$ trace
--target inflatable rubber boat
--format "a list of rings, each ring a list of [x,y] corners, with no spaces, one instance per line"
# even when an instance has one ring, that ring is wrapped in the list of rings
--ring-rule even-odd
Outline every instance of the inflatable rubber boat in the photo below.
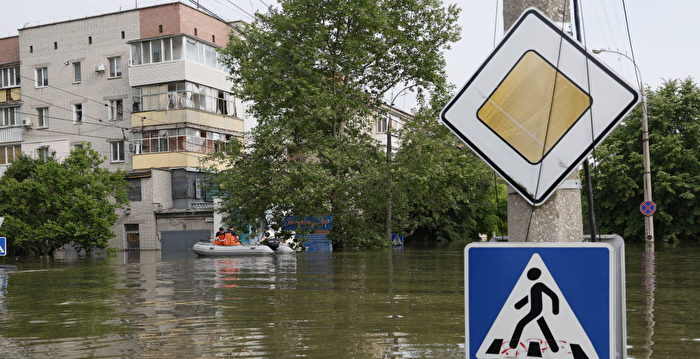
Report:
[[[203,256],[239,256],[262,255],[270,255],[275,254],[273,250],[267,246],[263,245],[244,245],[226,246],[216,245],[210,242],[198,242],[193,245],[193,252],[198,255]]]
[[[193,252],[200,256],[242,256],[261,255],[284,254],[292,254],[296,252],[286,244],[281,244],[274,250],[266,245],[242,245],[228,246],[216,245],[210,242],[198,242],[193,245]]]

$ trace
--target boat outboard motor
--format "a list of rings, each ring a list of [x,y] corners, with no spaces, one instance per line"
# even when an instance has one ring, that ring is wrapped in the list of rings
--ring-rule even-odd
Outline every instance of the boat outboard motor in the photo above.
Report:
[[[274,238],[269,238],[266,243],[268,247],[269,247],[273,250],[275,250],[279,247],[280,243],[280,242],[278,239]]]

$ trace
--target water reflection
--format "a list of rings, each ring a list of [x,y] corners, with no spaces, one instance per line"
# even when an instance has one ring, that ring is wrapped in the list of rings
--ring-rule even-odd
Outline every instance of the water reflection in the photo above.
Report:
[[[396,252],[385,251],[235,258],[162,257],[159,252],[122,253],[116,257],[62,261],[31,260],[19,261],[16,272],[0,273],[0,345],[2,358],[76,358],[93,357],[134,358],[242,356],[264,358],[306,357],[405,358],[464,358],[464,338],[463,257],[461,251],[409,250]],[[700,326],[698,322],[700,286],[695,274],[700,270],[700,245],[689,244],[678,247],[660,246],[655,253],[633,244],[627,248],[627,279],[629,351],[633,358],[700,358]]]
[[[646,343],[645,347],[646,353],[645,358],[648,359],[652,358],[653,350],[653,340],[655,323],[654,316],[655,291],[656,289],[655,256],[655,245],[652,241],[645,244],[644,259],[644,277],[643,284],[646,294],[646,301],[645,316],[647,333],[646,336]]]

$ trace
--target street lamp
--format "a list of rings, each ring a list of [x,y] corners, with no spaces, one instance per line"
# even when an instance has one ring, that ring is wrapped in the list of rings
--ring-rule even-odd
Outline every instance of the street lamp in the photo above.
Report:
[[[631,61],[634,67],[636,78],[638,82],[642,106],[642,131],[643,153],[643,162],[644,170],[643,174],[644,184],[644,201],[652,201],[652,187],[651,182],[650,159],[648,122],[647,103],[641,73],[635,61],[626,54],[616,50],[608,49],[592,49],[592,53],[599,54],[604,52],[613,53],[622,56]],[[654,242],[653,214],[645,217],[645,240],[649,242]]]
[[[387,198],[387,205],[385,223],[385,232],[386,240],[390,242],[392,241],[392,235],[391,230],[392,224],[393,198],[393,182],[391,170],[392,150],[392,144],[391,125],[392,121],[390,113],[391,109],[394,107],[394,103],[401,93],[407,90],[420,85],[421,84],[413,84],[402,89],[393,97],[390,103],[390,107],[387,112],[387,124],[386,133],[387,141],[386,146],[387,168],[388,171],[387,176],[387,187],[388,191]]]

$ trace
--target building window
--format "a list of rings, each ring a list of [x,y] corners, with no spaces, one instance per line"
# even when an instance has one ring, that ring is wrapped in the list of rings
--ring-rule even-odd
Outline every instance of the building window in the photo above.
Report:
[[[212,35],[212,42],[215,43],[215,35]]]
[[[80,83],[81,81],[81,63],[79,62],[73,62],[74,78],[74,83]]]
[[[79,124],[83,122],[83,109],[82,104],[74,104],[73,107],[73,117],[74,123]]]
[[[40,127],[45,128],[49,126],[48,107],[43,107],[45,108],[37,108],[38,127]]]
[[[121,31],[121,39],[125,39],[125,31]]]
[[[377,119],[376,120],[376,126],[375,124],[376,129],[376,133],[385,133],[387,132],[387,128],[388,122],[386,117],[382,117]]]
[[[163,33],[163,25],[161,25],[163,24],[159,25],[158,30],[159,28],[159,33]]]
[[[133,179],[128,179],[128,197],[129,201],[141,201],[142,199],[141,184],[141,178],[137,178]]]
[[[189,128],[178,128],[180,129],[157,130],[138,132],[134,133],[135,154],[142,154],[168,152],[179,152],[183,151],[208,154],[214,151],[220,145],[228,140],[225,134],[195,129]]]
[[[121,56],[116,56],[118,57],[112,57],[108,58],[109,63],[110,71],[109,77],[118,77],[122,76],[121,60]]]
[[[122,99],[118,99],[116,100],[111,100],[109,105],[108,112],[109,110],[108,117],[110,121],[123,120],[123,101]]]
[[[136,250],[140,249],[140,243],[139,224],[125,224],[124,227],[125,231],[126,243],[126,250]]]
[[[43,87],[48,86],[48,71],[47,67],[46,67],[35,68],[36,72],[36,87]]]
[[[0,88],[16,87],[20,85],[20,77],[19,66],[14,67],[8,67],[0,69]]]
[[[197,36],[198,36],[198,32],[197,28],[194,28],[194,35]]]
[[[31,44],[29,48],[31,54],[32,52],[33,54],[33,47]]]
[[[170,110],[190,108],[228,116],[237,116],[235,100],[234,95],[228,92],[189,82],[173,82],[158,85],[135,87],[133,91],[133,112],[143,111],[164,110]]]
[[[124,141],[118,141],[116,142],[112,142],[111,145],[111,161],[114,162],[124,162]]]
[[[77,143],[75,143],[73,147],[75,148],[73,149],[82,149],[86,148],[86,147],[85,143],[81,142]]]
[[[57,42],[54,42],[54,49],[58,49],[58,47]]]
[[[42,161],[46,161],[50,158],[49,147],[47,146],[43,146],[45,147],[41,147],[37,148],[37,158]]]
[[[174,61],[182,59],[183,36],[176,36],[167,38],[145,41],[131,44],[131,65],[137,65],[162,62],[165,61]]]
[[[20,115],[19,111],[21,107],[8,107],[0,109],[0,126],[13,126],[21,123]]]
[[[21,149],[20,145],[10,145],[8,146],[0,146],[0,164],[8,164],[12,162],[16,159],[21,155]]]
[[[92,44],[92,36],[89,36],[88,39],[88,44]]]

